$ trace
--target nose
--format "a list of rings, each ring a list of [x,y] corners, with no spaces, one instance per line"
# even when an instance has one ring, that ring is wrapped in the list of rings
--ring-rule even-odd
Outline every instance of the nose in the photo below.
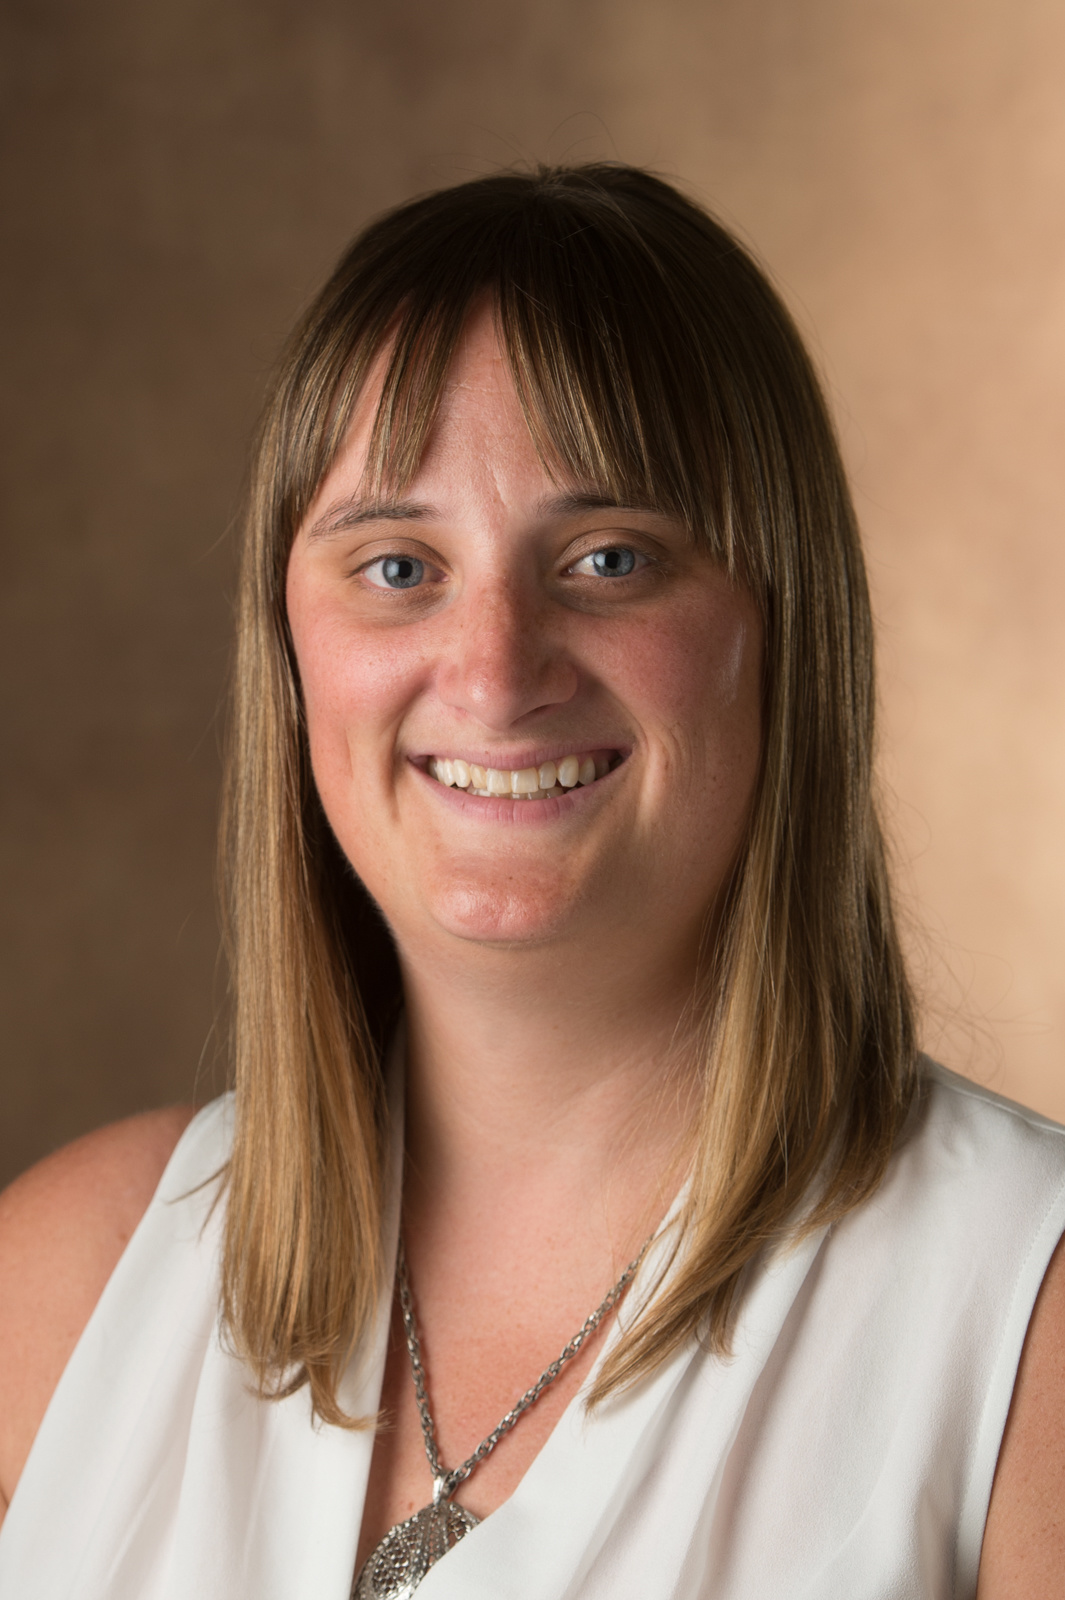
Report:
[[[533,584],[523,582],[511,573],[478,585],[464,595],[452,614],[448,640],[443,642],[437,678],[438,691],[444,703],[471,716],[483,726],[499,733],[509,730],[537,712],[564,704],[576,694],[579,678],[578,667],[548,624],[546,609]]]

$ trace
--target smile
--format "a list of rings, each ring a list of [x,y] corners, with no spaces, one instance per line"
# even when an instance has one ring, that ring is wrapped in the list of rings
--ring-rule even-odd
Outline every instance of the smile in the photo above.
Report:
[[[572,754],[519,769],[499,769],[483,766],[460,758],[430,757],[427,767],[428,773],[444,786],[460,788],[478,797],[535,800],[557,797],[578,786],[592,784],[619,765],[623,758],[620,752],[597,752],[582,755]]]

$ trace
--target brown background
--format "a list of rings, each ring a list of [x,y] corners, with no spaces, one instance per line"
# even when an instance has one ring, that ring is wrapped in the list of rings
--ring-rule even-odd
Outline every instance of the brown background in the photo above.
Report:
[[[1065,1117],[1065,841],[1062,402],[1065,383],[1065,8],[1056,0],[278,0],[7,0],[2,19],[2,507],[3,879],[0,1176],[93,1124],[218,1082],[217,1017],[225,1000],[211,885],[221,703],[228,650],[233,554],[229,529],[265,375],[285,330],[353,230],[371,214],[414,193],[518,159],[616,157],[655,165],[717,208],[767,261],[810,338],[830,384],[867,532],[882,640],[884,770],[934,1047],[951,1062],[1044,1109]]]

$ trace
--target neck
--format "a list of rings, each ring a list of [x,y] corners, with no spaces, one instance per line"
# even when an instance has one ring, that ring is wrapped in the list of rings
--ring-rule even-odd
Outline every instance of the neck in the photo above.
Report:
[[[645,953],[600,948],[595,957],[545,949],[475,951],[464,961],[404,961],[408,1035],[407,1190],[408,1225],[444,1228],[476,1219],[479,1227],[527,1229],[533,1216],[551,1231],[576,1217],[622,1255],[660,1218],[680,1180],[697,1087],[684,1022],[694,980],[694,958],[673,950],[655,963]]]

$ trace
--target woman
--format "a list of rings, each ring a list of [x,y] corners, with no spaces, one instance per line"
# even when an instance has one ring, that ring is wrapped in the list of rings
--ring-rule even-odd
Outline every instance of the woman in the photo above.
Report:
[[[81,1142],[21,1180],[4,1203],[2,1491],[12,1504],[0,1544],[0,1595],[99,1598],[382,1596],[912,1597],[1057,1595],[1065,1570],[1059,1494],[1065,1481],[1065,1268],[1054,1248],[1065,1224],[1063,1133],[919,1060],[871,789],[872,679],[869,605],[853,516],[818,384],[786,313],[737,242],[668,186],[632,168],[596,167],[493,177],[405,206],[359,238],[297,332],[266,412],[248,521],[227,819],[237,1094],[200,1113],[144,1117]]]

